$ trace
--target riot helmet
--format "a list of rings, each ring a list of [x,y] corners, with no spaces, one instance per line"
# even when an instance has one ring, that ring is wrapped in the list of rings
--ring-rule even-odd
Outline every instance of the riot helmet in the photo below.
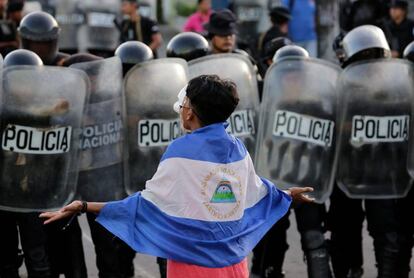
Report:
[[[303,48],[295,45],[287,45],[277,50],[273,58],[273,62],[276,63],[280,61],[282,59],[286,57],[292,57],[290,56],[307,58],[309,57],[309,53]]]
[[[285,37],[277,37],[279,38],[275,38],[265,44],[263,50],[263,58],[266,62],[266,60],[271,60],[274,56],[277,51],[281,48],[288,45],[292,45],[292,41],[289,39]]]
[[[354,62],[363,60],[385,58],[389,58],[391,55],[390,48],[383,32],[380,28],[372,25],[365,25],[356,28],[349,32],[344,38],[342,42],[344,53],[344,62],[343,66],[346,66]]]
[[[38,11],[30,13],[23,18],[19,28],[19,32],[22,39],[22,48],[30,50],[36,53],[42,60],[44,64],[52,65],[57,56],[58,48],[58,40],[60,29],[58,24],[54,17],[47,13]]]
[[[117,48],[115,52],[115,56],[119,57],[122,63],[123,72],[124,77],[128,71],[135,65],[153,59],[153,53],[151,49],[145,44],[141,42],[137,41],[129,41],[123,43]]]
[[[185,32],[177,35],[173,37],[170,41],[167,46],[166,53],[167,57],[174,57],[181,58],[188,61],[204,56],[208,55],[209,46],[208,41],[204,37],[199,34],[192,32]]]
[[[47,13],[38,11],[39,12],[33,12],[25,16],[22,20],[19,28],[20,36],[24,39],[36,41],[46,41],[57,40],[59,35],[60,29],[57,22],[54,17]]]
[[[404,59],[408,59],[409,61],[414,62],[414,41],[412,42],[404,49],[403,56]]]
[[[23,49],[19,49],[11,52],[6,56],[3,63],[3,67],[5,67],[23,65],[43,66],[43,63],[39,56],[35,53],[31,51]]]

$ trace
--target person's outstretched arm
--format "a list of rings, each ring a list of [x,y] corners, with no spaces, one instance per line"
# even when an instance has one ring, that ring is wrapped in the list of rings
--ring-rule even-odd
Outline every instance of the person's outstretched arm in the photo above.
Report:
[[[85,202],[79,201],[77,200],[59,210],[60,211],[49,212],[45,212],[39,215],[40,218],[44,218],[45,220],[44,224],[46,224],[65,218],[69,217],[75,214],[86,212],[88,212],[98,214],[105,205],[107,203],[99,202]]]
[[[309,187],[303,187],[305,188],[297,187],[293,187],[287,190],[284,190],[285,193],[289,195],[292,199],[292,202],[295,203],[309,203],[314,202],[314,198],[311,198],[307,195],[304,193],[308,193],[313,192],[313,188]]]

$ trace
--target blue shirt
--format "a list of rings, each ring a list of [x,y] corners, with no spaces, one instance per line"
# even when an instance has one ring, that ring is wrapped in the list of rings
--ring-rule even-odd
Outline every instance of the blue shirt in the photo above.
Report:
[[[282,0],[282,4],[286,7],[289,8],[290,1],[295,1],[291,11],[292,18],[289,24],[289,36],[293,42],[302,42],[316,40],[317,36],[316,31],[315,20],[315,16],[316,8],[314,0]]]

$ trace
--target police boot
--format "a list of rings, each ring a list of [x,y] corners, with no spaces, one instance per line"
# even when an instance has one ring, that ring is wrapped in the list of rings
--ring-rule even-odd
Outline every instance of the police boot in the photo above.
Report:
[[[378,278],[396,278],[398,259],[398,241],[397,243],[398,238],[397,233],[387,233],[378,238],[375,239],[375,250],[378,272]]]
[[[311,278],[331,278],[332,276],[329,263],[329,257],[325,242],[325,239],[322,232],[317,230],[312,230],[302,233],[302,245],[305,253],[306,263],[307,261],[308,277]]]
[[[413,240],[412,236],[406,235],[400,235],[399,246],[399,250],[397,266],[397,278],[407,278],[409,277],[410,267],[410,263],[412,254]]]

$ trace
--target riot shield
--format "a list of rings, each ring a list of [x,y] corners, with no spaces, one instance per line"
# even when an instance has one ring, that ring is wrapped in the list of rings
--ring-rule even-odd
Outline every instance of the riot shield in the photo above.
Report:
[[[413,101],[412,93],[414,90],[413,71],[409,63],[401,60],[393,59],[373,60],[354,64],[346,68],[340,76],[338,83],[338,91],[340,95],[341,112],[338,122],[338,144],[336,154],[338,164],[336,180],[339,186],[350,198],[367,198],[371,199],[404,197],[410,189],[412,183],[407,170],[407,158],[409,135],[409,128],[412,112],[411,105]]]
[[[150,179],[156,171],[161,158],[166,148],[171,141],[182,135],[178,114],[173,110],[173,106],[177,99],[177,94],[188,82],[188,71],[186,62],[182,59],[168,58],[164,58],[142,63],[136,66],[129,71],[124,82],[124,91],[126,95],[129,159],[130,180],[127,184],[127,192],[130,194],[143,189],[146,181]]]
[[[78,30],[80,26],[84,23],[84,16],[78,8],[78,4],[79,0],[57,0],[56,3],[56,20],[58,21],[61,31],[59,38],[59,48],[62,52],[69,53],[76,53],[78,48]]]
[[[256,137],[256,129],[258,122],[257,118],[259,107],[259,97],[256,76],[253,66],[247,57],[239,54],[217,54],[203,57],[189,62],[190,79],[205,74],[216,74],[220,77],[230,79],[236,83],[240,100],[235,112],[231,116],[228,121],[229,125],[227,129],[230,133],[239,138],[242,139],[252,157],[254,158]]]
[[[65,68],[49,67],[17,66],[5,68],[3,76],[3,94],[1,104],[1,124],[0,179],[0,208],[5,210],[20,211],[42,211],[60,208],[73,199],[75,193],[78,174],[78,154],[79,136],[84,106],[88,95],[89,83],[86,76],[80,71]]]
[[[332,190],[334,177],[332,171],[334,167],[335,142],[334,137],[337,95],[335,86],[340,69],[334,65],[318,59],[288,57],[273,65],[269,69],[265,78],[263,97],[260,109],[260,117],[255,162],[259,175],[269,179],[279,187],[285,189],[295,186],[303,187],[310,186],[314,188],[314,192],[310,195],[315,198],[317,203],[323,203],[329,196]]]
[[[115,20],[119,15],[121,10],[120,1],[116,0],[80,0],[78,6],[79,10],[83,13],[85,20],[79,31],[79,42],[83,44],[81,48],[89,50],[114,51],[119,43],[119,31],[115,24]]]
[[[126,118],[124,106],[124,96],[122,92],[122,64],[118,57],[97,61],[75,64],[70,67],[82,70],[88,75],[90,82],[90,96],[85,115],[83,117],[83,127],[80,142],[80,154],[78,186],[78,193],[82,199],[101,202],[120,199],[125,197],[124,177],[128,175],[125,160],[128,153],[125,149],[125,122]]]

